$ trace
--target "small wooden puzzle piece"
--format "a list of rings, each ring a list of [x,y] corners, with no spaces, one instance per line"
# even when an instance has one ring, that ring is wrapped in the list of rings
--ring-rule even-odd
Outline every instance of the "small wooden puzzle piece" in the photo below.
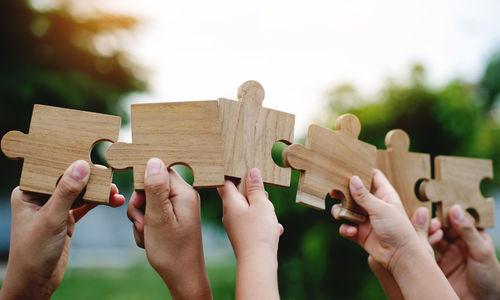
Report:
[[[232,178],[241,180],[238,186],[239,191],[245,195],[246,191],[245,179],[249,170],[254,167],[260,170],[264,183],[284,187],[289,186],[291,170],[287,168],[282,168],[275,164],[272,158],[271,151],[274,143],[280,141],[289,144],[293,141],[295,115],[262,107],[262,103],[264,99],[264,89],[257,81],[247,81],[238,88],[238,101],[226,99],[219,99],[220,118],[224,147],[225,175]]]
[[[29,133],[25,134],[18,131],[10,131],[2,138],[1,145],[2,150],[7,157],[13,159],[24,159],[20,182],[20,188],[24,191],[48,194],[52,194],[59,179],[67,168],[75,161],[80,159],[89,162],[91,168],[89,180],[82,200],[101,203],[108,203],[112,173],[111,169],[100,166],[93,165],[90,159],[90,153],[93,146],[100,141],[107,141],[114,142],[118,138],[121,121],[120,117],[96,113],[68,109],[35,104],[33,110]]]
[[[410,143],[409,137],[404,130],[397,129],[389,131],[385,138],[385,143],[388,150],[377,150],[377,156],[376,167],[383,172],[389,181],[398,193],[408,216],[411,218],[418,207],[427,207],[430,213],[432,210],[432,203],[428,201],[420,201],[416,195],[415,187],[418,181],[424,179],[429,180],[431,176],[430,154],[408,152]]]
[[[453,204],[459,204],[465,209],[470,211],[476,220],[476,226],[481,228],[488,227],[494,227],[494,198],[489,198],[485,199],[482,195],[480,189],[480,184],[483,179],[493,179],[493,169],[491,160],[448,156],[437,156],[434,161],[435,175],[435,179],[423,182],[420,187],[420,194],[425,199],[437,203],[437,216],[445,228],[449,226],[448,218],[450,209]]]
[[[350,178],[355,175],[359,176],[365,186],[370,189],[372,177],[372,171],[375,166],[376,154],[376,147],[357,140],[362,126],[357,117],[351,114],[346,114],[339,117],[336,122],[336,131],[316,125],[310,125],[305,146],[294,144],[286,148],[283,153],[283,160],[285,165],[301,171],[298,188],[296,202],[318,209],[325,209],[325,197],[332,190],[342,193],[342,210],[338,216],[357,223],[365,222],[365,213],[352,199],[349,189]]]
[[[221,132],[219,121],[218,104],[216,100],[207,101],[137,104],[131,106],[132,143],[115,143],[109,147],[105,157],[112,168],[120,170],[133,168],[134,182],[134,189],[139,190],[144,190],[144,178],[147,161],[151,158],[156,157],[162,160],[167,167],[177,164],[182,164],[190,167],[194,175],[193,187],[203,188],[220,186],[224,185],[224,168]]]

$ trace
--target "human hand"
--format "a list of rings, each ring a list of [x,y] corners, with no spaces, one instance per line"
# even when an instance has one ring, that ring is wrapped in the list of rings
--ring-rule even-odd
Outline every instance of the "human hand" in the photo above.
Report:
[[[130,200],[127,213],[129,218],[133,223],[134,236],[138,246],[145,249],[148,261],[163,279],[174,299],[208,299],[212,298],[204,261],[201,229],[200,200],[197,191],[183,180],[174,169],[166,168],[161,159],[153,158],[148,161],[144,182],[145,191],[135,191]]]
[[[420,299],[424,297],[435,299],[457,299],[451,287],[435,263],[434,259],[429,250],[419,239],[418,235],[407,217],[398,195],[383,174],[378,170],[374,170],[372,184],[375,194],[371,194],[364,186],[358,176],[352,176],[350,183],[350,191],[353,198],[368,214],[368,220],[358,226],[343,224],[339,230],[341,235],[356,242],[363,247],[377,264],[370,263],[377,271],[387,269],[395,280],[405,299]],[[332,214],[337,217],[341,207],[335,204],[332,208]],[[427,222],[428,218],[417,215],[418,223]]]
[[[47,200],[48,196],[20,191],[19,186],[13,190],[11,197],[12,223],[11,228],[11,238],[8,265],[5,279],[0,294],[0,299],[48,299],[60,284],[64,274],[68,260],[70,244],[76,222],[98,204],[85,204],[77,208],[71,209],[75,201],[79,196],[88,182],[90,170],[89,164],[85,161],[80,160],[73,163],[65,172],[58,183],[52,196]],[[118,193],[117,187],[113,184],[110,191],[109,206],[116,207],[121,206],[125,201],[124,197]]]
[[[277,280],[277,254],[279,238],[283,231],[283,227],[278,221],[272,204],[268,199],[259,170],[255,168],[250,170],[246,179],[247,189],[247,198],[240,194],[232,181],[226,180],[224,187],[217,189],[223,201],[223,222],[235,254],[237,262],[237,276],[236,299],[279,299]]]
[[[444,236],[438,240],[431,240],[431,243],[439,253],[438,258],[438,264],[460,299],[500,299],[500,265],[496,256],[494,247],[490,237],[483,229],[476,229],[473,218],[464,212],[464,211],[459,205],[455,205],[450,208],[449,219],[451,228],[447,230]],[[440,230],[441,224],[437,219],[432,220]]]
[[[430,211],[425,207],[421,207],[414,211],[411,221],[418,235],[420,240],[430,255],[434,257],[434,252],[430,243],[434,243],[442,239],[443,235],[443,232],[435,221],[438,221],[434,218],[429,226]],[[383,288],[387,298],[392,300],[399,299],[404,299],[404,298],[398,285],[391,273],[374,259],[371,255],[368,258],[368,263]]]

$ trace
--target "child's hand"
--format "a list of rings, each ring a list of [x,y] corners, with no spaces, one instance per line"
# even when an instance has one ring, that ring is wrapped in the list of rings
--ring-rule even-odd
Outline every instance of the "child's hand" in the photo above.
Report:
[[[479,230],[475,228],[473,219],[458,205],[454,205],[450,211],[449,218],[451,227],[440,240],[430,240],[434,247],[441,255],[438,259],[438,264],[456,292],[461,299],[500,299],[500,265],[496,256],[494,247],[491,239],[488,234],[481,229]],[[436,218],[433,222],[439,224],[434,227],[440,228],[441,224]]]
[[[85,204],[75,209],[71,209],[75,201],[82,192],[88,181],[90,168],[87,162],[80,160],[74,163],[65,171],[52,196],[47,200],[48,196],[23,192],[18,187],[13,190],[11,197],[12,220],[9,258],[6,276],[0,295],[2,299],[28,299],[35,298],[40,299],[49,298],[62,281],[68,258],[71,238],[76,222],[97,204]],[[119,194],[116,186],[112,184],[109,202],[109,206],[116,207],[122,205],[125,201],[124,197]]]
[[[340,228],[341,235],[360,244],[381,267],[388,270],[397,283],[405,299],[420,299],[424,298],[435,299],[457,299],[451,287],[442,273],[441,273],[427,247],[420,240],[408,218],[397,194],[383,174],[379,170],[374,170],[372,184],[375,194],[371,194],[364,186],[357,175],[351,178],[350,191],[353,198],[369,215],[368,220],[358,226],[343,224]],[[337,216],[339,209],[339,205],[333,205],[332,210],[332,215]],[[421,219],[418,223],[425,220]]]
[[[145,248],[148,261],[159,274],[167,285],[174,299],[208,299],[212,298],[204,261],[201,229],[200,200],[198,193],[188,184],[171,168],[167,169],[161,159],[153,158],[148,161],[144,182],[145,192],[135,192],[132,196],[128,208],[128,215],[133,224],[134,235],[138,247]]]
[[[357,175],[352,177],[350,183],[350,191],[355,201],[366,210],[370,220],[357,226],[342,224],[340,228],[340,234],[344,237],[353,240],[359,244],[378,262],[384,267],[392,271],[400,258],[410,249],[423,247],[420,242],[416,233],[410,221],[406,215],[403,207],[398,195],[386,178],[379,170],[374,170],[372,183],[375,194],[371,194],[364,186]],[[339,204],[332,206],[332,213],[335,217],[340,208]]]
[[[283,231],[283,226],[279,224],[272,204],[268,199],[259,170],[254,168],[250,170],[247,180],[247,198],[240,194],[234,184],[228,180],[223,188],[217,189],[223,201],[223,222],[234,251],[237,262],[237,276],[236,299],[279,299],[277,280],[277,254],[279,238]]]

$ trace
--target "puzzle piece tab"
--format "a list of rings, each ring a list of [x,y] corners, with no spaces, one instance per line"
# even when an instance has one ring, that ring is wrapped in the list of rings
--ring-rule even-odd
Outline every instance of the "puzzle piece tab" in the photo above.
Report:
[[[415,187],[418,181],[422,179],[431,179],[431,173],[430,154],[416,153],[409,152],[410,139],[404,130],[396,129],[388,132],[385,138],[385,143],[388,150],[377,150],[377,155],[376,168],[381,170],[398,193],[405,208],[407,215],[411,218],[418,207],[427,207],[430,213],[432,210],[432,203],[428,201],[421,201],[417,198]]]
[[[493,178],[492,160],[447,156],[437,156],[434,161],[435,173],[435,179],[422,183],[420,187],[420,194],[425,199],[437,203],[437,209],[436,213],[444,228],[449,226],[448,218],[450,209],[453,204],[458,204],[467,210],[471,210],[476,219],[476,226],[481,228],[488,227],[494,227],[494,198],[483,198],[480,189],[481,180]]]
[[[238,189],[242,194],[246,195],[246,188],[245,179],[249,170],[254,167],[260,170],[264,183],[284,187],[289,186],[291,170],[287,168],[282,168],[275,164],[270,153],[274,143],[280,141],[289,144],[293,141],[295,115],[262,107],[262,103],[264,99],[264,89],[257,81],[247,81],[238,88],[238,101],[226,99],[219,99],[220,118],[224,147],[225,175],[237,179],[241,179]]]
[[[18,131],[10,131],[2,138],[1,149],[6,156],[11,159],[24,159],[20,182],[20,187],[23,191],[47,194],[52,194],[59,179],[67,168],[75,161],[80,159],[89,162],[91,168],[89,180],[82,200],[101,203],[108,203],[112,173],[111,169],[93,165],[90,159],[90,153],[93,146],[100,141],[108,141],[113,142],[117,140],[121,121],[120,117],[96,113],[68,109],[35,104],[33,110],[30,127],[28,135]]]
[[[342,209],[339,216],[353,222],[360,223],[366,219],[365,213],[352,199],[349,189],[350,178],[355,175],[359,176],[364,185],[370,190],[372,174],[376,159],[376,147],[358,140],[361,126],[357,117],[351,114],[346,114],[339,117],[336,122],[336,131],[316,125],[310,125],[305,146],[294,144],[286,148],[283,153],[283,160],[286,165],[301,172],[297,194],[296,202],[318,209],[325,209],[325,197],[330,191],[334,190],[342,193]]]
[[[134,189],[139,190],[144,190],[144,178],[147,161],[151,158],[156,157],[162,160],[167,167],[176,164],[182,164],[190,167],[194,175],[193,187],[206,188],[224,185],[224,167],[222,141],[219,120],[218,104],[217,100],[207,101],[137,104],[131,106],[132,143],[115,143],[109,147],[106,156],[109,165],[115,169],[121,170],[133,168],[134,182]]]

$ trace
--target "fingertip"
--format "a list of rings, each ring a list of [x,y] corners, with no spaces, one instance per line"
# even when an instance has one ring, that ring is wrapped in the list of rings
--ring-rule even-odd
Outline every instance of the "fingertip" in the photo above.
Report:
[[[339,218],[340,220],[340,216],[339,216],[341,209],[341,204],[334,204],[331,209],[331,213],[334,218],[338,220]]]
[[[282,224],[280,223],[278,223],[279,229],[279,236],[282,236],[284,232],[284,228]]]
[[[342,224],[339,229],[339,232],[343,237],[351,239],[355,238],[358,232],[358,228],[355,226],[347,224]]]
[[[444,235],[444,234],[443,230],[439,229],[433,233],[429,235],[428,239],[429,243],[432,247],[434,247],[443,239]]]
[[[427,229],[429,217],[429,210],[425,207],[418,207],[415,211],[411,219],[414,226],[419,228],[420,229],[425,229],[425,230],[427,234]]]
[[[113,207],[119,207],[123,205],[126,201],[125,197],[123,195],[119,194],[114,194],[109,200],[108,206]]]
[[[433,218],[431,221],[429,231],[430,235],[431,234],[436,231],[440,229],[441,229],[441,223],[437,218]]]

